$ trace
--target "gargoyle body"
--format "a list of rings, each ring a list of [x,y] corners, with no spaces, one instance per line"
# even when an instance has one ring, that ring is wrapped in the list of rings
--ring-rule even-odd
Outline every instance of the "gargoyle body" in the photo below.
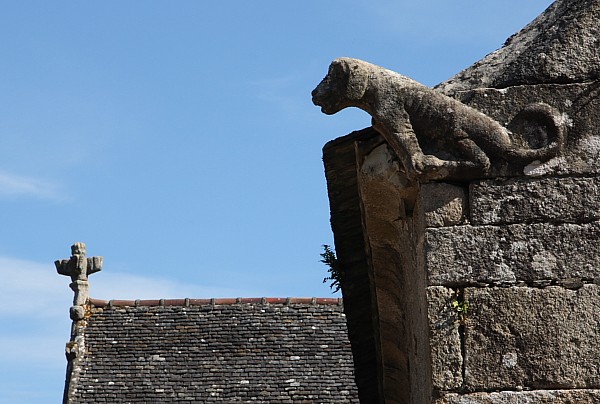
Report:
[[[333,61],[327,75],[312,93],[314,104],[322,107],[322,112],[332,115],[347,107],[357,107],[371,114],[373,127],[380,133],[399,157],[409,178],[417,180],[432,180],[448,178],[472,178],[486,175],[490,168],[490,156],[496,157],[512,163],[525,165],[534,161],[545,161],[557,155],[562,145],[564,128],[561,114],[549,105],[538,103],[529,105],[518,114],[529,121],[535,122],[544,141],[544,146],[537,148],[518,147],[511,139],[509,131],[494,119],[458,101],[402,75],[366,62],[349,58],[341,58]],[[426,146],[431,155],[424,153],[422,146]]]

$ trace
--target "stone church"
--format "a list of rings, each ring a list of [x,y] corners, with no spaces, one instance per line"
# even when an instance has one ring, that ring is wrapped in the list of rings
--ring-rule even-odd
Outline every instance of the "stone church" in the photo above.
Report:
[[[540,16],[506,41],[504,46],[432,90],[403,75],[351,58],[336,59],[313,93],[313,102],[329,115],[348,107],[360,108],[373,117],[373,126],[330,141],[323,151],[343,299],[263,298],[99,301],[88,296],[89,276],[102,268],[102,257],[86,257],[83,243],[74,244],[70,259],[56,261],[57,272],[71,277],[74,300],[70,312],[74,327],[66,347],[67,369],[64,403],[195,402],[464,404],[537,403],[600,403],[600,68],[600,0],[557,0]]]

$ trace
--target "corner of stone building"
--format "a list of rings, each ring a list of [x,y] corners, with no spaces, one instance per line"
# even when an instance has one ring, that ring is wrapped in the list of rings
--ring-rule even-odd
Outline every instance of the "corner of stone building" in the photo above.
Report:
[[[422,247],[425,215],[420,200],[420,185],[406,177],[396,156],[377,133],[371,129],[329,144],[324,155],[332,213],[332,221],[338,257],[348,276],[342,288],[350,338],[355,356],[356,376],[362,403],[402,403],[406,402],[425,403],[430,401],[431,375],[427,320],[426,277],[423,258],[416,252]],[[341,150],[346,150],[348,164],[342,172]],[[353,221],[353,237],[348,229]]]
[[[600,333],[597,327],[597,315],[600,304],[600,275],[597,264],[600,259],[600,165],[599,161],[600,54],[594,45],[600,16],[600,0],[557,0],[547,11],[509,40],[505,46],[436,88],[504,125],[522,132],[520,137],[511,133],[513,143],[533,148],[549,136],[547,130],[527,122],[515,123],[516,116],[530,104],[549,105],[561,113],[553,121],[563,129],[559,154],[544,161],[531,161],[520,167],[501,154],[491,157],[491,169],[486,175],[415,182],[409,182],[397,157],[380,137],[346,138],[346,151],[354,143],[353,162],[345,172],[352,172],[353,214],[339,196],[349,183],[329,175],[330,199],[339,198],[331,207],[336,247],[361,257],[360,282],[364,296],[350,293],[349,299],[370,305],[371,322],[368,329],[349,320],[359,312],[352,308],[347,312],[349,332],[365,337],[354,355],[373,357],[363,362],[378,368],[376,375],[364,380],[378,385],[379,397],[361,402],[445,403],[600,402]],[[351,240],[340,221],[345,211],[357,230]],[[358,287],[350,282],[343,293]]]
[[[395,156],[380,138],[354,139],[356,186],[362,240],[363,282],[368,282],[369,297],[362,296],[362,305],[370,303],[370,328],[372,365],[380,368],[370,382],[377,383],[380,399],[361,402],[454,403],[463,398],[485,403],[497,397],[536,400],[554,387],[557,402],[567,402],[573,397],[595,398],[600,384],[597,376],[599,336],[595,327],[595,310],[600,304],[596,265],[600,255],[596,241],[600,235],[599,183],[597,176],[532,178],[520,177],[446,182],[412,183],[405,178]],[[368,333],[366,329],[349,321],[349,334]],[[499,395],[485,393],[491,389],[506,392]],[[350,293],[348,305],[358,298]],[[345,294],[354,285],[344,285]],[[347,316],[356,316],[352,308]]]
[[[361,213],[361,203],[359,195],[356,145],[357,141],[378,141],[379,135],[371,127],[328,142],[323,149],[323,157],[331,214],[331,224],[338,261],[345,274],[342,290],[349,339],[351,343],[355,372],[355,378],[361,403],[382,403],[383,389],[381,382],[381,358],[376,327],[378,317],[373,305],[373,295],[369,260],[366,253],[364,232]]]
[[[385,402],[412,402],[427,403],[431,388],[431,376],[428,329],[427,325],[426,274],[422,257],[418,252],[422,248],[424,225],[424,213],[419,201],[421,191],[419,183],[409,180],[395,155],[386,143],[357,142],[358,180],[366,248],[369,259],[369,269],[373,299],[372,303],[377,315],[378,344],[380,351],[381,381]]]

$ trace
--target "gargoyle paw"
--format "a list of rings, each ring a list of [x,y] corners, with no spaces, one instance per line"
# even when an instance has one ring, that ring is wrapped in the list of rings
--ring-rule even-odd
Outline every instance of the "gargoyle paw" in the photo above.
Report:
[[[425,174],[432,171],[436,171],[443,167],[444,167],[444,161],[434,156],[428,155],[424,155],[419,158],[413,158],[412,162],[414,167],[416,171],[422,174]]]

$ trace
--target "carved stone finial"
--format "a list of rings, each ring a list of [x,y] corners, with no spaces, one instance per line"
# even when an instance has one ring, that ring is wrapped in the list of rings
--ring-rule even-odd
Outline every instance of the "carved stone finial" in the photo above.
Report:
[[[102,269],[103,257],[86,257],[86,244],[78,241],[71,246],[71,255],[70,259],[56,260],[55,265],[59,274],[71,277],[72,282],[70,286],[74,293],[73,305],[70,310],[71,317],[74,321],[81,320],[84,316],[84,306],[89,296],[88,294],[89,288],[88,275],[98,272]]]
[[[71,255],[70,259],[57,260],[55,263],[57,270],[59,274],[71,277],[72,281],[80,280],[83,281],[87,281],[88,274],[89,275],[102,270],[103,257],[90,257],[86,258],[86,243],[78,242],[71,245]]]

